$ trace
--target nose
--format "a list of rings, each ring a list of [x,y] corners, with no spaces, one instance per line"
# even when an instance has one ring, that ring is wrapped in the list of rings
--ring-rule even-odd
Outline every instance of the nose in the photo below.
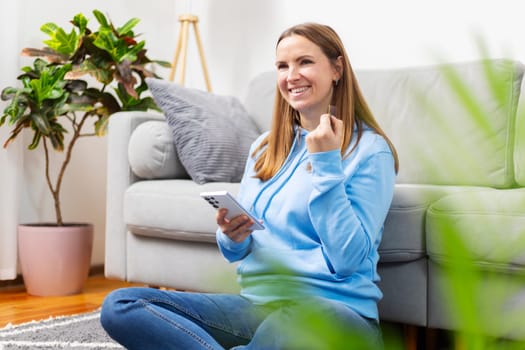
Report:
[[[287,79],[288,82],[297,80],[299,77],[300,76],[299,71],[295,65],[294,66],[290,66],[288,70]]]

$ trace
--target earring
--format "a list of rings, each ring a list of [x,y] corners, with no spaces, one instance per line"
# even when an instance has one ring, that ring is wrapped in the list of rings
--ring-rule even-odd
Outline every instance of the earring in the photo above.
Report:
[[[335,79],[333,82],[334,87],[336,87],[338,85],[339,79]]]

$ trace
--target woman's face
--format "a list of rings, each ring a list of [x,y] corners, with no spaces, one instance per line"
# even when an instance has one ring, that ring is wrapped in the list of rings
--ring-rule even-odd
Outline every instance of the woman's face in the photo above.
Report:
[[[320,115],[327,113],[331,98],[333,81],[339,78],[338,71],[318,46],[303,36],[293,35],[281,40],[277,46],[276,55],[277,81],[280,92],[284,99],[295,109],[300,113],[302,126],[310,130],[318,126]]]

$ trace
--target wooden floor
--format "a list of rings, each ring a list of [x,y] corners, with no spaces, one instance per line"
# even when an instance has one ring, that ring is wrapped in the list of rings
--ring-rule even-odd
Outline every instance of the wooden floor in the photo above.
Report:
[[[23,286],[3,288],[0,292],[0,329],[8,324],[18,324],[35,320],[40,320],[58,316],[78,314],[95,310],[100,307],[106,295],[112,290],[133,285],[125,282],[105,279],[103,276],[91,276],[88,280],[82,294],[68,296],[54,297],[40,297],[28,295]]]

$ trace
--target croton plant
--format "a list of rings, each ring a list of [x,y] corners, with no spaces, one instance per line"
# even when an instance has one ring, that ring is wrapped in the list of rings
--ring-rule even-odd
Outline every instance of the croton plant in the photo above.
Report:
[[[152,64],[169,67],[169,63],[162,61],[152,61],[146,56],[145,41],[139,41],[133,29],[140,20],[134,17],[120,27],[116,27],[99,10],[94,10],[93,14],[99,24],[96,30],[88,28],[88,19],[82,14],[77,14],[70,22],[73,27],[69,32],[53,23],[46,23],[40,28],[49,38],[43,42],[46,46],[41,49],[26,48],[22,51],[22,55],[35,57],[33,65],[21,68],[23,72],[17,79],[21,82],[20,87],[5,87],[1,94],[2,100],[9,101],[0,118],[0,126],[5,125],[12,127],[10,134],[4,144],[6,148],[25,128],[32,133],[32,140],[27,148],[33,150],[42,145],[45,157],[45,171],[46,181],[53,198],[56,215],[56,225],[63,225],[60,201],[60,191],[65,171],[70,161],[75,144],[82,137],[104,135],[110,116],[119,111],[158,109],[153,98],[141,96],[148,88],[145,82],[145,77],[157,77],[148,67]],[[50,162],[50,154],[52,150],[65,152],[62,163],[57,173],[56,179],[51,179]],[[86,131],[88,119],[93,122],[93,127]]]

